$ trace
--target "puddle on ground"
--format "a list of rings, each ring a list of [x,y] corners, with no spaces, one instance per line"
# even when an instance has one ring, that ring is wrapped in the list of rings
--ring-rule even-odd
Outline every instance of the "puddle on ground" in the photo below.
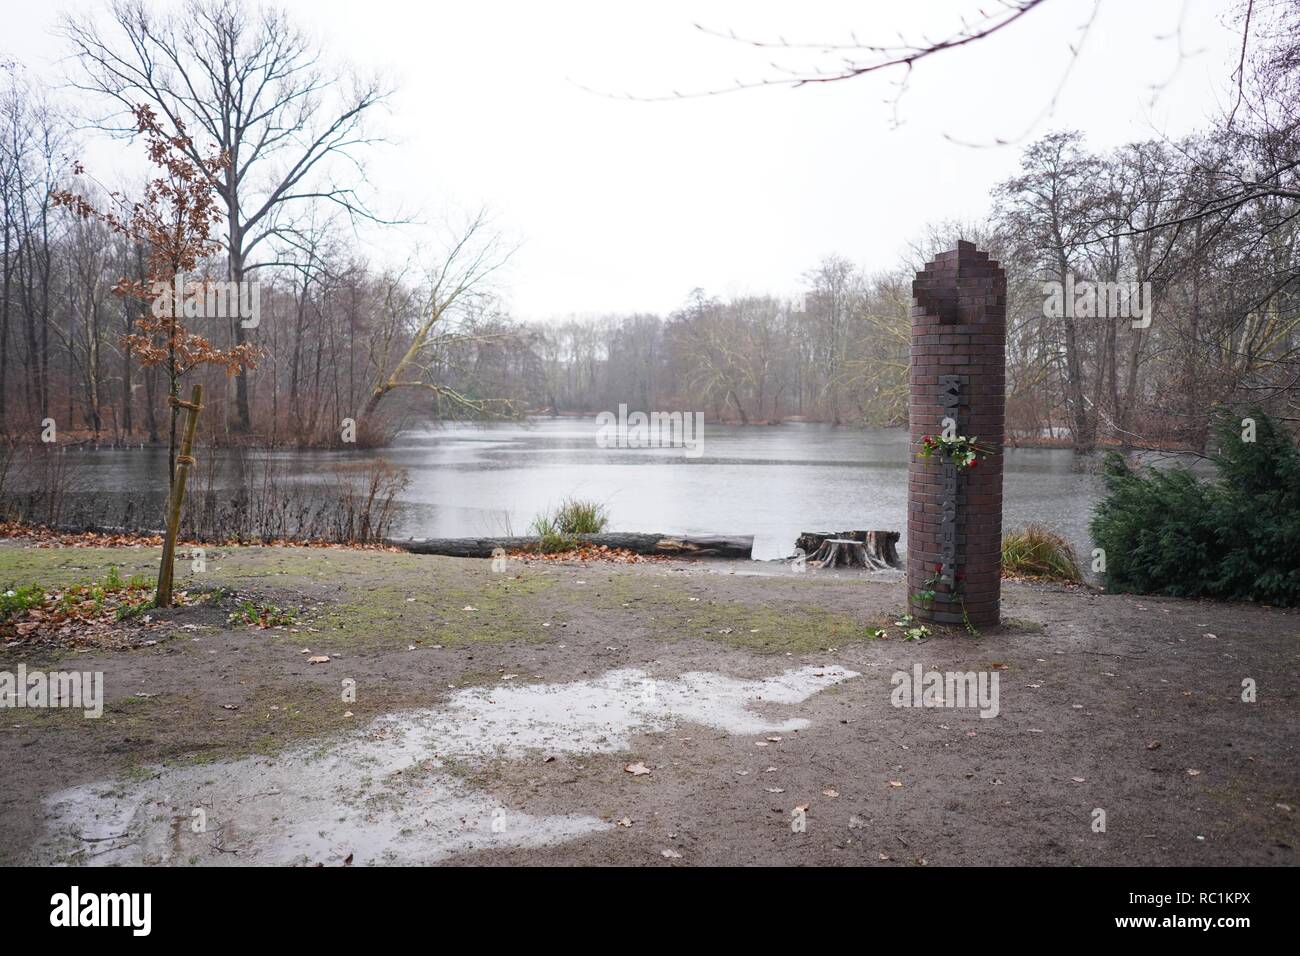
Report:
[[[534,816],[501,805],[491,793],[477,790],[444,767],[448,759],[472,765],[533,754],[575,754],[626,751],[635,735],[688,721],[737,735],[789,732],[809,726],[806,718],[767,718],[753,708],[764,704],[797,705],[821,689],[859,675],[838,666],[809,666],[761,680],[740,680],[709,672],[691,672],[672,679],[657,679],[638,669],[613,670],[593,680],[559,684],[508,685],[462,690],[440,707],[382,716],[358,733],[288,750],[274,757],[253,757],[194,766],[149,768],[150,778],[86,785],[56,793],[45,800],[49,836],[34,853],[34,862],[105,864],[338,864],[351,854],[355,863],[430,863],[470,850],[548,846],[610,828],[612,824],[586,814]]]

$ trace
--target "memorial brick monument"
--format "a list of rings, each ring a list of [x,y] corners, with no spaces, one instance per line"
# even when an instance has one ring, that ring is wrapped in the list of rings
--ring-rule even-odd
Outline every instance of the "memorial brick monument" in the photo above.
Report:
[[[909,387],[909,433],[907,567],[910,611],[917,619],[983,628],[999,623],[1003,455],[1005,396],[1006,272],[970,242],[959,241],[955,250],[943,253],[916,275],[913,285]],[[978,439],[975,447],[962,439]]]

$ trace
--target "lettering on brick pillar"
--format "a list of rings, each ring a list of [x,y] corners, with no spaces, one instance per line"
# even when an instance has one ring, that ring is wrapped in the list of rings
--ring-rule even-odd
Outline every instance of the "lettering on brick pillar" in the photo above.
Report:
[[[1006,278],[1003,270],[970,242],[959,242],[956,249],[941,254],[917,274],[913,286],[911,359],[909,378],[909,431],[907,566],[911,613],[923,620],[983,627],[999,623],[1003,428],[1005,396]],[[978,439],[979,458],[974,467],[958,467],[946,445],[928,458],[919,454],[925,437]]]
[[[941,531],[942,558],[939,581],[950,589],[955,589],[958,560],[957,545],[957,517],[959,501],[959,478],[957,466],[950,460],[944,460],[942,464]],[[942,375],[940,379],[938,394],[939,405],[944,414],[943,425],[945,429],[951,427],[955,434],[960,434],[959,406],[961,393],[961,375]]]

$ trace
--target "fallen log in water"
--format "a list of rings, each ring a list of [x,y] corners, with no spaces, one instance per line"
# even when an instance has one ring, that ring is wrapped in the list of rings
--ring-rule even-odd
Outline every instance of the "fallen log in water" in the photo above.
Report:
[[[674,535],[629,532],[576,535],[574,539],[585,545],[624,549],[640,554],[697,558],[752,559],[753,536],[715,535]],[[489,558],[499,549],[506,551],[537,551],[541,539],[534,536],[390,540],[385,543],[414,553],[461,557]]]
[[[900,532],[883,530],[864,531],[859,530],[839,532],[803,532],[796,541],[796,547],[808,556],[810,562],[821,567],[833,567],[839,564],[868,567],[875,570],[899,567],[901,563],[896,548],[901,536]],[[851,547],[850,541],[862,547]]]

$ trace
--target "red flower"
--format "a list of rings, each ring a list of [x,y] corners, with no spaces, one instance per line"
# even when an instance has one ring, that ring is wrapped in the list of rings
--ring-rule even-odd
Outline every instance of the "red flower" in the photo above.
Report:
[[[968,464],[968,468],[973,469],[978,465],[978,459],[972,458]]]

